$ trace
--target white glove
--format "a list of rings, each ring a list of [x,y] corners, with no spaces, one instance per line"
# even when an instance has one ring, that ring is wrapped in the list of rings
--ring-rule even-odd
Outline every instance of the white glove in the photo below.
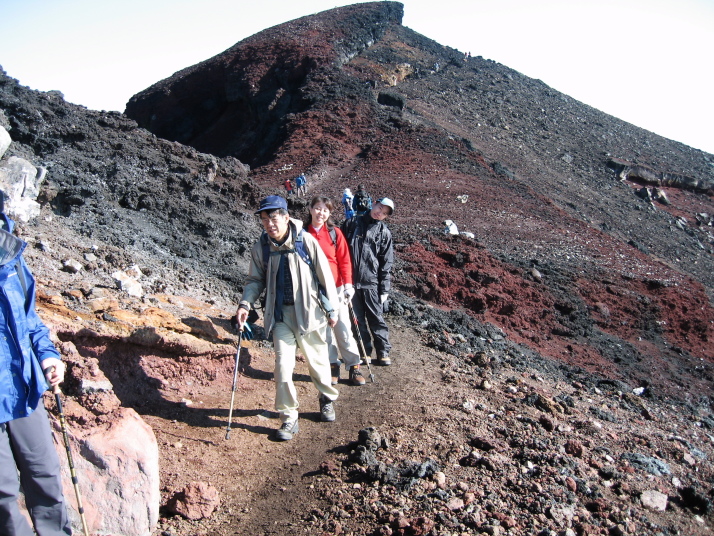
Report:
[[[59,359],[54,357],[43,359],[41,364],[48,383],[53,388],[64,380],[65,368],[65,363]]]
[[[385,303],[388,298],[389,294],[387,293],[380,295],[380,303],[383,304]]]
[[[345,284],[344,287],[344,296],[346,301],[351,301],[351,300],[355,293],[355,290],[351,284]]]

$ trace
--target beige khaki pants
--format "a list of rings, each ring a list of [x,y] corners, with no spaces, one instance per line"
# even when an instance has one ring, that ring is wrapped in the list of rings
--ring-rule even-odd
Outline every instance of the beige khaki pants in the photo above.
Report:
[[[337,324],[331,329],[327,327],[327,341],[329,348],[329,360],[331,364],[337,364],[341,356],[347,370],[352,366],[360,364],[361,358],[359,352],[358,345],[354,338],[351,326],[348,305],[349,301],[344,298],[344,293],[339,291],[343,287],[339,287],[338,291],[339,300],[338,307],[338,317]]]
[[[319,393],[332,401],[336,400],[338,396],[338,391],[331,383],[331,378],[327,344],[326,339],[326,326],[312,332],[301,335],[298,329],[294,306],[287,306],[283,305],[283,321],[276,323],[273,329],[273,340],[276,354],[274,375],[276,387],[275,410],[279,413],[281,422],[294,422],[298,417],[298,410],[299,404],[293,378],[296,359],[296,351],[299,346],[306,359],[310,376]]]

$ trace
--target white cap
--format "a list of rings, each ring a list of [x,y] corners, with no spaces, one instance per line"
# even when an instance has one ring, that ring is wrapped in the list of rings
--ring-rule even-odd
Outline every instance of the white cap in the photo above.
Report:
[[[395,208],[394,203],[390,198],[385,197],[380,199],[377,202],[381,204],[390,208],[390,215],[393,213]]]

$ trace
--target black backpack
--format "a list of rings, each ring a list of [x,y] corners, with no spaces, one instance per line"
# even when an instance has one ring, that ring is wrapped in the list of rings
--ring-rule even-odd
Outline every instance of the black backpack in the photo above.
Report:
[[[372,209],[372,200],[368,193],[362,190],[358,190],[354,197],[353,204],[353,208],[358,214],[362,214]]]

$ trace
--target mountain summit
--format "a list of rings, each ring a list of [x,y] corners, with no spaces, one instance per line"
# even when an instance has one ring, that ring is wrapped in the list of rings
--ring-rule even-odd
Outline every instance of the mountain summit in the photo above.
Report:
[[[343,67],[382,38],[391,26],[400,26],[404,6],[395,2],[372,2],[345,7],[291,21],[264,31],[244,40],[217,56],[181,71],[132,97],[126,108],[126,114],[159,136],[193,146],[202,151],[222,156],[232,155],[253,166],[272,160],[292,130],[299,128],[299,116],[319,108],[340,97],[329,93],[331,87],[349,99],[356,99],[355,104],[372,101],[370,89],[351,77],[340,76]]]

